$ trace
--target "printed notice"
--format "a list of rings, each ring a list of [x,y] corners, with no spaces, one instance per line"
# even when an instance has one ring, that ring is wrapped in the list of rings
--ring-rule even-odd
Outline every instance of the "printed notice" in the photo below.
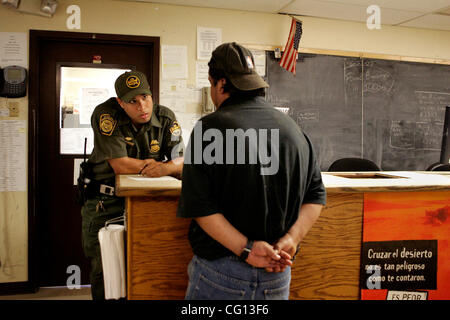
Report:
[[[265,77],[266,75],[266,54],[264,50],[249,50],[251,51],[254,58],[255,65],[256,71],[261,77]]]
[[[91,116],[96,106],[100,104],[108,99],[110,95],[108,89],[104,88],[81,88],[81,92],[80,115],[80,124],[90,124]]]
[[[185,79],[188,77],[187,56],[187,46],[163,45],[162,48],[162,79]]]
[[[26,156],[27,152],[26,145],[26,120],[0,120],[0,192],[11,191],[26,191],[27,163]]]
[[[209,71],[208,62],[206,61],[197,61],[196,64],[196,84],[197,88],[210,87],[210,84],[208,78],[208,69]]]
[[[171,108],[171,110],[177,114],[181,112],[186,112],[186,96],[187,84],[186,80],[162,80],[160,90],[161,93],[160,98],[160,103],[163,105]]]
[[[197,60],[209,60],[211,56],[213,50],[222,43],[222,30],[217,28],[197,27]]]
[[[60,154],[84,154],[84,150],[85,138],[87,138],[86,154],[91,154],[93,149],[93,145],[94,137],[92,128],[60,128]]]
[[[5,67],[11,65],[16,65],[28,68],[27,49],[27,33],[0,32],[0,67],[4,68]]]
[[[397,290],[422,289],[435,290],[437,277],[437,240],[406,240],[402,241],[391,241],[363,242],[361,273],[360,271],[362,289],[384,289]]]

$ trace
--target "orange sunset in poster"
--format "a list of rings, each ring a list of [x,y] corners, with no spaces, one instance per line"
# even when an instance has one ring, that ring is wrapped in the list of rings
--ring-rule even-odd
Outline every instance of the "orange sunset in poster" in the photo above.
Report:
[[[365,193],[364,198],[363,245],[361,276],[361,299],[365,300],[380,299],[387,299],[390,290],[390,298],[407,298],[414,299],[414,294],[408,296],[408,293],[420,293],[428,300],[450,299],[450,192],[445,192],[419,192]],[[370,282],[365,274],[371,275],[363,263],[377,258],[375,265],[381,268],[378,274],[383,276],[381,288],[367,289]],[[406,282],[409,278],[414,279],[410,282]]]

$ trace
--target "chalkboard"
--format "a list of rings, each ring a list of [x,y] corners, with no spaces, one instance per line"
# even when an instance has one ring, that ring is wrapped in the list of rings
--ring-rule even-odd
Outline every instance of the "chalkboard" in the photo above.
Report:
[[[376,163],[384,170],[424,170],[431,164],[439,162],[445,113],[445,107],[450,105],[450,66],[399,61],[300,53],[297,63],[295,76],[278,65],[280,59],[275,59],[273,52],[266,52],[266,79],[270,86],[266,93],[266,99],[276,107],[283,108],[309,136],[312,141],[319,160],[322,171],[327,171],[332,162],[338,159],[348,157],[359,157],[369,159]]]

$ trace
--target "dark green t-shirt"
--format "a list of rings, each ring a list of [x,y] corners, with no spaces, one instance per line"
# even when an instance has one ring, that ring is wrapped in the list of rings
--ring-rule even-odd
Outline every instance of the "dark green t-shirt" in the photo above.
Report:
[[[144,124],[137,130],[126,113],[117,102],[115,98],[111,98],[96,107],[91,117],[91,124],[94,134],[94,149],[88,161],[93,165],[94,179],[99,181],[113,178],[115,175],[113,170],[106,160],[115,158],[128,157],[139,159],[154,159],[158,161],[170,160],[174,158],[183,156],[184,145],[181,134],[181,129],[175,115],[169,108],[156,104],[153,105],[153,110],[150,121]]]
[[[251,240],[262,240],[273,243],[285,234],[297,219],[300,206],[305,203],[326,204],[326,193],[311,142],[294,121],[288,116],[277,110],[260,97],[255,98],[228,98],[217,111],[202,118],[196,125],[190,137],[184,160],[182,180],[182,188],[177,215],[181,217],[200,217],[220,213],[237,229]],[[209,236],[193,219],[189,231],[189,239],[194,253],[203,258],[211,260],[234,254]]]

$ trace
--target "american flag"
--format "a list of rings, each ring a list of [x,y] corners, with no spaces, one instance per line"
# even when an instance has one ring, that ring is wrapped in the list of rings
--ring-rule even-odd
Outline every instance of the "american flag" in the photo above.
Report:
[[[282,67],[291,72],[295,75],[296,73],[296,66],[299,42],[302,34],[302,22],[292,17],[292,21],[288,40],[286,44],[284,52],[279,64]]]

